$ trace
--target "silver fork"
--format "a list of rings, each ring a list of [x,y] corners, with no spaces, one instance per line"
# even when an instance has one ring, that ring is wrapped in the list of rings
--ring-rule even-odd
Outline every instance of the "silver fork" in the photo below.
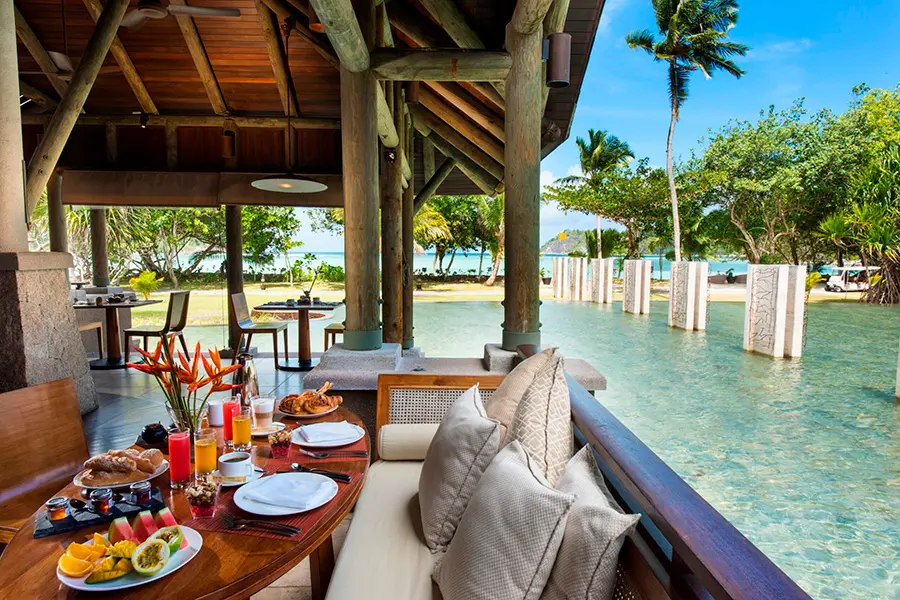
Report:
[[[226,528],[231,530],[240,529],[251,527],[268,530],[274,533],[289,537],[301,533],[301,529],[290,525],[260,520],[241,519],[227,513],[222,513],[222,522]]]
[[[332,457],[368,457],[368,452],[359,450],[336,450],[324,452],[315,452],[303,449],[298,447],[299,452],[303,454],[314,458],[321,459]]]

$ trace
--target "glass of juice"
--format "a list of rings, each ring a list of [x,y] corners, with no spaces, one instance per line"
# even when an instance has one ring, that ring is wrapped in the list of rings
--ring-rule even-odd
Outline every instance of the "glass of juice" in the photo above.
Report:
[[[168,440],[168,454],[170,478],[170,484],[172,488],[177,489],[182,488],[190,482],[191,478],[190,452],[191,442],[190,431],[178,431],[169,433]]]
[[[240,400],[236,397],[232,397],[228,400],[222,403],[222,407],[223,437],[225,441],[225,447],[228,448],[233,447],[233,437],[232,420],[233,416],[240,413]]]
[[[232,418],[232,432],[233,446],[235,450],[244,451],[249,451],[251,448],[252,413],[250,408],[244,407],[239,410]]]
[[[195,432],[194,437],[194,447],[195,471],[198,478],[207,478],[212,472],[216,470],[217,464],[216,430],[211,428],[204,428]]]

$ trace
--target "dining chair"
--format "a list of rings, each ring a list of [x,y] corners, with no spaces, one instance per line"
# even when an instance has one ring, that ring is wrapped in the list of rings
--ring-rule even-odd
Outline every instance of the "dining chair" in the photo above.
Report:
[[[165,322],[161,327],[153,325],[133,327],[125,330],[125,361],[128,362],[131,345],[131,338],[142,338],[144,351],[148,351],[148,338],[169,336],[173,334],[177,335],[186,356],[190,356],[183,334],[187,319],[190,291],[176,291],[170,293],[169,303]]]
[[[245,352],[250,352],[251,342],[253,334],[271,334],[273,338],[275,368],[279,369],[278,356],[279,352],[278,341],[278,333],[283,331],[285,360],[289,360],[288,339],[288,323],[282,322],[272,322],[256,323],[252,321],[245,294],[242,292],[231,295],[231,309],[234,320],[240,331],[237,347],[232,354],[232,364],[234,364],[237,356],[241,351],[243,341],[246,334]]]
[[[73,379],[68,378],[0,394],[0,404],[4,411],[4,418],[0,420],[0,452],[4,466],[0,471],[0,548],[9,542],[21,526],[47,500],[68,483],[83,467],[83,462],[89,458],[88,449]]]
[[[95,321],[93,322],[86,322],[78,323],[79,332],[83,332],[87,331],[96,330],[99,358],[102,359],[104,355],[103,336],[103,326],[101,321]]]
[[[324,350],[328,350],[332,345],[336,344],[338,335],[343,336],[344,330],[344,323],[334,322],[325,327],[324,334]]]

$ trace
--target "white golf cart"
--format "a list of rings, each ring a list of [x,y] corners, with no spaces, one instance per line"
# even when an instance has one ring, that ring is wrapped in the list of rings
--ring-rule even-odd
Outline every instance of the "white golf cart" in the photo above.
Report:
[[[871,276],[875,272],[879,270],[879,267],[849,266],[851,267],[831,267],[832,274],[827,280],[825,286],[825,291],[836,292],[842,292],[865,291],[869,289]]]

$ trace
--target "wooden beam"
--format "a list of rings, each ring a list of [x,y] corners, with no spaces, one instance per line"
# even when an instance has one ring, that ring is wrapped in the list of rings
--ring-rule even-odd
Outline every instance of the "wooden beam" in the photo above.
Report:
[[[425,137],[421,137],[422,145],[423,167],[425,178],[427,180],[431,179],[435,172],[435,149],[433,144]]]
[[[444,139],[437,131],[432,130],[425,120],[420,118],[421,114],[427,112],[417,107],[413,112],[413,123],[418,132],[446,156],[455,160],[459,169],[477,186],[486,194],[493,195],[500,183],[497,179],[461,150],[449,141]]]
[[[414,253],[414,179],[411,179],[407,188],[404,189],[402,201],[402,223],[403,285],[402,297],[403,349],[411,349],[414,345],[413,325]],[[409,157],[411,169],[414,173],[414,130],[411,123],[409,125],[404,118],[406,152]]]
[[[440,82],[429,82],[428,85],[434,93],[440,96],[447,102],[497,138],[501,142],[505,140],[504,120],[491,111],[485,109],[481,103],[476,101],[457,85]]]
[[[58,68],[49,55],[17,7],[14,6],[15,22],[15,27],[17,35],[38,64],[41,70],[46,76],[58,94],[62,97],[69,85],[58,75]]]
[[[44,111],[53,111],[59,102],[26,82],[19,80],[19,92],[21,96],[24,96],[30,99]]]
[[[403,276],[402,237],[402,164],[401,157],[404,153],[405,121],[400,82],[386,82],[385,91],[392,99],[394,122],[400,138],[400,144],[396,149],[382,148],[380,173],[381,181],[381,255],[382,267],[381,272],[383,339],[384,343],[402,343],[402,280]]]
[[[299,33],[307,44],[329,62],[334,68],[339,68],[340,62],[332,47],[328,44],[326,39],[321,38],[317,33],[313,32],[305,25],[298,20],[298,14],[307,14],[301,10],[302,4],[296,6],[293,1],[290,7],[281,0],[262,0],[271,11],[275,13],[279,22],[287,22],[292,25],[293,29]]]
[[[426,108],[481,149],[501,165],[505,163],[504,146],[495,138],[445,102],[429,89],[423,87],[420,91],[420,103]]]
[[[331,42],[342,65],[351,72],[361,72],[369,69],[369,48],[363,36],[360,25],[354,12],[351,0],[310,0],[311,4],[315,10],[318,17],[325,27],[325,32]]]
[[[269,116],[223,116],[177,115],[156,116],[150,115],[147,121],[147,126],[165,126],[170,123],[179,126],[212,127],[224,127],[230,122],[239,127],[282,128],[286,125],[285,117]],[[100,125],[104,124],[121,125],[140,125],[140,115],[81,115],[76,122],[80,125]],[[298,117],[291,120],[292,127],[297,130],[306,129],[335,130],[340,129],[340,120],[336,119]],[[50,115],[22,115],[22,123],[27,124],[48,124],[51,120]]]
[[[498,81],[506,78],[511,63],[508,53],[501,51],[421,48],[417,49],[383,49],[374,50],[371,57],[371,67],[380,79],[408,81]]]
[[[117,35],[113,40],[110,51],[132,90],[143,112],[150,114],[158,114],[158,110],[125,48]],[[96,23],[102,11],[102,5],[100,0],[83,0],[85,6],[94,22]]]
[[[292,86],[285,58],[285,49],[282,42],[276,15],[260,0],[253,0],[257,11],[257,17],[263,36],[285,115],[299,116],[297,99]]]
[[[455,160],[451,158],[446,158],[436,172],[429,178],[416,196],[414,202],[414,212],[417,213],[421,208],[436,192],[445,179],[450,175],[457,164]]]
[[[393,114],[387,103],[383,90],[380,85],[376,85],[377,89],[376,94],[376,109],[378,133],[381,140],[382,144],[389,148],[396,148],[399,143],[399,139],[397,131],[394,124]]]
[[[215,113],[221,115],[227,115],[229,111],[226,104],[208,56],[206,52],[196,26],[191,15],[175,14],[176,19],[210,102]],[[170,4],[182,6],[186,5],[185,0],[170,0]]]
[[[498,180],[502,180],[504,173],[504,167],[488,155],[464,135],[429,111],[417,105],[414,109],[415,120],[419,123],[434,131],[440,136],[462,152],[470,159]]]
[[[468,23],[465,17],[453,0],[420,0],[421,4],[435,20],[447,33],[460,48],[482,49],[486,48],[480,37]]]
[[[379,38],[377,46],[382,47],[394,47],[394,42],[386,5],[382,2],[377,4],[376,13],[376,34]]]
[[[479,82],[461,82],[460,85],[484,102],[494,106],[501,116],[505,113],[505,100],[495,88],[488,84]]]
[[[27,170],[26,187],[27,216],[33,212],[77,120],[105,58],[121,21],[128,7],[129,0],[108,0],[85,48],[80,62],[73,74],[71,84],[46,128],[39,144],[29,162]]]
[[[517,0],[513,15],[511,22],[516,31],[522,34],[530,34],[536,31],[542,24],[553,0]]]

